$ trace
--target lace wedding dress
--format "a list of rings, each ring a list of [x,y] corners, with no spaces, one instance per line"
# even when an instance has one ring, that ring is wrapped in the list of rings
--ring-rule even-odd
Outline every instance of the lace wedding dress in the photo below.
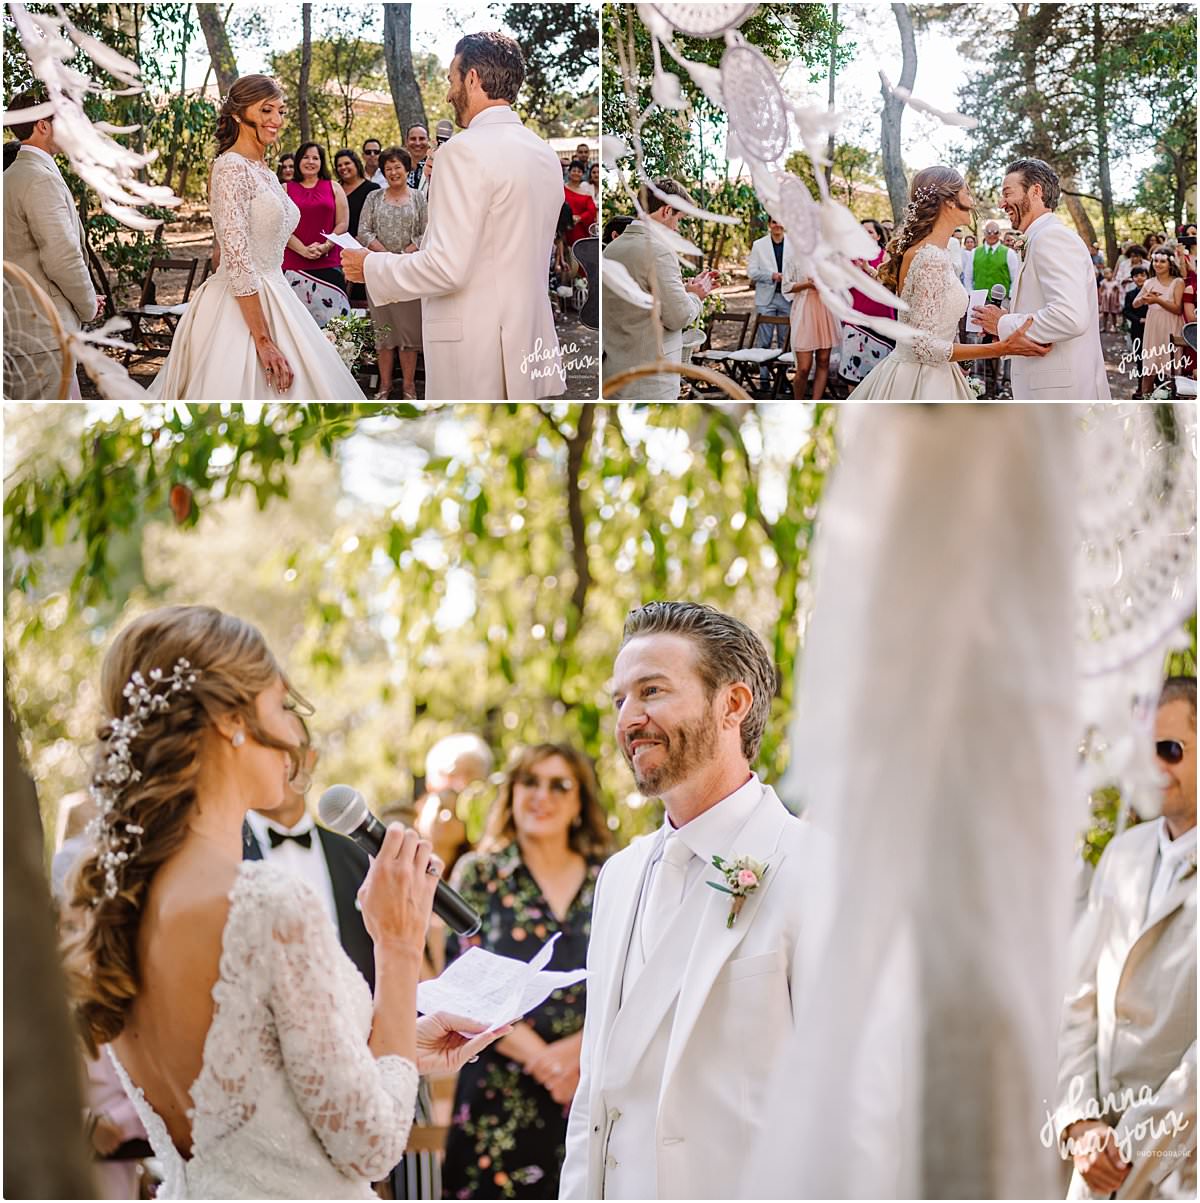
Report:
[[[151,398],[169,400],[362,400],[363,394],[349,370],[291,288],[282,271],[283,250],[299,219],[298,209],[269,167],[229,150],[214,161],[210,184],[213,229],[221,250],[220,266],[194,294],[177,328],[167,360],[147,392]],[[282,394],[269,384],[236,297],[258,294],[270,335],[295,375],[290,389]]]
[[[375,1198],[369,1183],[384,1178],[403,1153],[414,1114],[418,1080],[415,1064],[398,1056],[373,1057],[368,1047],[373,1007],[368,986],[343,951],[319,901],[308,887],[265,862],[244,862],[231,892],[217,982],[213,988],[214,1014],[205,1042],[201,1070],[191,1089],[192,1156],[185,1160],[175,1147],[162,1120],[128,1076],[110,1045],[108,1051],[166,1173],[158,1198]]]
[[[921,331],[910,345],[901,344],[866,376],[850,396],[850,400],[976,400],[958,365],[950,362],[951,349],[956,338],[959,320],[965,312],[968,298],[947,251],[926,242],[913,256],[900,295],[910,308],[900,315],[901,320]]]

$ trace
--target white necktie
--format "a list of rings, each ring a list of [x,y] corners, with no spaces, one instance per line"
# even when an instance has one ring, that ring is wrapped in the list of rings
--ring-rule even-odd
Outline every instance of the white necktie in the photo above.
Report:
[[[681,905],[686,884],[687,869],[693,855],[691,849],[677,835],[669,835],[666,840],[660,861],[657,865],[642,920],[642,942],[644,955],[649,955],[660,940]]]

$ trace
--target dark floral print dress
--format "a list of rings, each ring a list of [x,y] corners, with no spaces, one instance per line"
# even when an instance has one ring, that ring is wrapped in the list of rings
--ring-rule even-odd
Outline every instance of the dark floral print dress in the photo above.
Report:
[[[490,1048],[460,1070],[443,1171],[443,1197],[450,1199],[510,1198],[557,1199],[569,1108],[555,1103],[547,1090],[514,1061]],[[555,932],[561,933],[548,968],[563,971],[585,966],[598,862],[589,865],[582,885],[560,924],[521,858],[516,842],[494,854],[469,853],[456,864],[452,879],[456,889],[484,917],[480,933],[465,939],[451,933],[447,939],[447,964],[472,946],[528,962]],[[552,993],[543,1005],[524,1018],[547,1043],[576,1033],[584,1026],[585,982]]]

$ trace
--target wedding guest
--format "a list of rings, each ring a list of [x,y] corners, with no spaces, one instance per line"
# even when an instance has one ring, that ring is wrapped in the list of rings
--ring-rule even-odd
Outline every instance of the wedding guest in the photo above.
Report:
[[[376,138],[367,138],[362,145],[362,155],[364,163],[364,176],[382,188],[387,187],[387,181],[382,171],[379,167],[379,160],[382,149],[382,142]]]
[[[1118,328],[1118,318],[1122,305],[1122,295],[1120,286],[1115,282],[1113,269],[1105,267],[1099,289],[1099,312],[1101,329],[1116,332]]]
[[[527,962],[555,933],[559,935],[550,967],[566,971],[586,964],[595,883],[609,848],[609,834],[590,762],[571,745],[546,743],[520,750],[509,765],[478,851],[462,858],[452,878],[455,888],[485,917],[482,931],[471,938],[447,937],[448,962],[475,946]],[[513,1028],[512,1032],[460,1072],[443,1171],[446,1198],[558,1198],[560,1168],[564,1159],[567,1114],[578,1083],[585,1001],[584,983],[557,991]]]
[[[1098,242],[1091,242],[1090,255],[1094,266],[1096,270],[1098,284],[1101,278],[1103,270],[1105,266],[1105,259]]]
[[[466,830],[456,810],[459,797],[475,783],[485,781],[493,769],[494,757],[488,745],[478,734],[456,733],[437,740],[425,758],[425,793],[416,805],[417,815],[415,825],[422,836],[430,841],[449,875],[461,856],[471,849]]]
[[[4,142],[3,147],[3,171],[6,172],[14,161],[21,147],[21,141],[14,139]]]
[[[792,260],[785,265],[784,289],[791,297],[791,344],[795,359],[795,374],[793,378],[793,394],[796,399],[805,399],[809,374],[815,356],[816,366],[813,378],[812,399],[822,400],[827,382],[831,349],[839,342],[840,327],[823,303],[813,281],[801,275],[798,265]]]
[[[1064,999],[1059,1039],[1058,1102],[1053,1120],[1061,1154],[1075,1163],[1069,1198],[1190,1198],[1196,1195],[1195,1127],[1196,1105],[1196,678],[1179,675],[1166,680],[1159,699],[1154,732],[1157,767],[1162,786],[1161,817],[1138,824],[1110,841],[1093,876],[1087,911],[1075,930],[1069,989]]]
[[[20,143],[13,165],[4,173],[4,258],[25,270],[48,296],[66,330],[74,332],[100,315],[104,301],[95,291],[86,259],[84,230],[73,198],[54,159],[60,150],[56,141],[53,115],[30,122],[15,122],[11,127]],[[28,353],[29,373],[11,399],[40,400],[57,398],[62,372],[58,354]],[[9,113],[44,103],[44,94],[27,92],[15,96],[8,106]],[[77,377],[71,376],[67,398],[81,399]],[[16,301],[17,291],[6,284],[4,292],[6,310]],[[54,338],[47,326],[46,339]]]
[[[602,243],[605,248],[626,229],[635,218],[627,215],[621,215],[612,218],[605,224],[602,236]]]
[[[1135,390],[1132,396],[1136,399],[1141,399],[1144,395],[1143,360],[1146,311],[1144,306],[1134,307],[1134,302],[1148,278],[1148,269],[1142,262],[1132,269],[1131,286],[1125,293],[1122,304],[1123,313],[1128,324],[1135,377]]]
[[[1004,285],[1007,297],[1011,298],[1014,284],[1020,269],[1020,257],[1008,242],[1010,233],[1015,239],[1015,232],[1007,231],[1002,245],[999,224],[995,221],[987,221],[984,226],[983,241],[968,258],[963,273],[963,283],[968,292],[978,288],[987,291],[996,284]]]
[[[334,168],[348,203],[348,233],[357,239],[362,208],[368,195],[380,187],[372,181],[365,179],[363,163],[357,153],[350,149],[346,148],[338,151],[334,158]],[[356,283],[349,286],[348,293],[351,304],[358,309],[367,306],[367,297],[364,285]]]
[[[293,179],[295,174],[295,155],[289,152],[280,156],[276,169],[276,174],[281,184],[285,185]]]
[[[81,919],[64,944],[63,959],[74,1016],[90,1054],[105,1045],[166,1175],[161,1198],[372,1198],[370,1183],[383,1177],[405,1148],[415,1106],[418,1074],[458,1068],[488,1041],[459,1035],[482,1026],[452,1015],[416,1018],[417,971],[439,867],[416,833],[392,826],[358,896],[364,921],[373,940],[377,978],[374,998],[338,943],[336,932],[313,889],[273,864],[244,861],[242,832],[249,803],[281,802],[285,785],[299,773],[300,740],[291,705],[304,705],[256,629],[209,606],[169,606],[140,615],[118,633],[101,667],[100,714],[92,786],[101,815],[95,842],[71,877],[71,906]]]
[[[752,245],[747,266],[747,275],[755,289],[755,309],[758,316],[790,316],[793,299],[782,291],[786,242],[785,227],[772,217],[768,221],[768,233],[756,240]],[[783,329],[773,324],[762,325],[756,324],[755,347],[768,348],[777,345],[782,349],[786,342]],[[764,362],[759,368],[760,389],[766,389],[770,373]]]
[[[428,221],[428,202],[425,194],[410,187],[407,179],[413,163],[407,151],[400,147],[390,147],[379,156],[388,186],[367,197],[360,223],[360,240],[368,250],[412,253],[418,250]],[[410,300],[381,305],[371,304],[371,313],[375,324],[380,380],[377,399],[386,399],[391,392],[395,358],[399,354],[404,399],[416,399],[415,373],[418,353],[422,346],[421,300]]]
[[[574,160],[582,163],[586,172],[590,162],[591,151],[589,145],[585,142],[580,142],[575,149]]]
[[[596,222],[598,213],[596,201],[584,179],[587,168],[584,162],[576,160],[569,165],[567,182],[563,185],[565,200],[571,209],[576,222],[564,237],[568,248],[580,239],[591,236],[591,227]]]
[[[1134,307],[1146,307],[1145,344],[1143,363],[1143,382],[1147,392],[1173,377],[1174,351],[1170,336],[1181,334],[1183,329],[1183,301],[1184,283],[1172,254],[1160,247],[1151,253],[1151,268],[1154,274],[1140,290],[1133,302]]]
[[[600,164],[597,162],[591,164],[588,173],[588,178],[587,182],[594,198],[599,206],[601,194],[601,171]]]
[[[977,241],[974,234],[968,232],[963,239],[963,249],[965,253],[973,253],[977,245]]]
[[[315,142],[301,144],[296,153],[296,177],[285,185],[288,195],[301,211],[298,224],[287,242],[282,267],[293,288],[319,326],[323,327],[332,317],[350,313],[350,305],[345,278],[341,269],[340,248],[326,237],[328,233],[345,234],[349,223],[349,204],[341,184],[331,179],[324,147]]]
[[[409,187],[415,190],[427,190],[429,176],[424,170],[430,147],[428,130],[420,124],[415,124],[409,128],[406,138],[405,145],[413,165],[408,176]]]
[[[693,199],[683,186],[673,179],[664,178],[655,182],[655,191],[646,190],[645,217],[633,220],[619,237],[613,239],[604,249],[604,262],[616,262],[627,270],[644,293],[653,290],[659,301],[658,322],[661,328],[661,359],[674,362],[680,361],[683,329],[698,320],[703,302],[716,285],[715,273],[704,272],[683,283],[679,258],[650,231],[647,222],[658,222],[675,232],[683,215],[665,199],[675,195],[690,205]],[[649,311],[614,292],[606,292],[604,303],[602,376],[606,380],[634,368],[648,365],[660,357],[655,318]],[[680,378],[676,372],[662,372],[627,383],[614,395],[625,399],[672,400],[679,398]]]
[[[888,236],[882,223],[874,219],[865,219],[860,223],[874,239],[878,248],[876,253],[870,260],[856,260],[855,264],[861,269],[868,270],[868,274],[874,275],[885,257],[885,252]],[[851,289],[852,309],[867,315],[881,316],[894,319],[896,315],[895,309],[873,299],[857,289]]]
[[[1148,275],[1149,268],[1146,259],[1146,252],[1144,247],[1139,244],[1130,242],[1126,246],[1122,255],[1118,260],[1114,275],[1115,280],[1122,286],[1123,290],[1128,291],[1132,270],[1139,265],[1146,266]]]

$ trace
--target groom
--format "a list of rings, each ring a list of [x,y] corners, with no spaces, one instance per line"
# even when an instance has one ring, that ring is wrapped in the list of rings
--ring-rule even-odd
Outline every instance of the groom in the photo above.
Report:
[[[1012,295],[1011,314],[989,305],[972,311],[986,332],[1004,339],[1031,317],[1034,322],[1026,333],[1030,339],[1053,347],[1044,357],[1015,357],[1010,367],[1014,399],[1106,400],[1111,397],[1099,334],[1098,303],[1094,266],[1083,240],[1053,215],[1060,197],[1059,177],[1045,161],[1028,157],[1010,164],[1002,184],[1001,205],[1015,228],[1025,235],[1023,262]]]
[[[588,957],[589,993],[578,1085],[569,1122],[560,1194],[562,1199],[739,1198],[750,1149],[765,1121],[766,1086],[779,1052],[793,1032],[803,828],[752,770],[778,682],[774,663],[759,637],[742,623],[707,606],[683,602],[654,602],[630,613],[612,681],[617,741],[641,793],[664,801],[667,817],[658,831],[639,839],[607,861],[597,884]],[[731,895],[708,887],[728,880],[713,864],[714,855],[728,862],[746,856],[767,867],[731,922]]]
[[[563,393],[565,380],[548,294],[549,263],[564,193],[558,157],[545,141],[524,127],[512,108],[526,73],[518,43],[500,32],[468,34],[457,43],[448,74],[450,86],[447,98],[463,131],[430,155],[429,222],[419,251],[407,255],[343,250],[342,263],[348,281],[364,282],[374,305],[421,299],[427,400],[534,400]]]

